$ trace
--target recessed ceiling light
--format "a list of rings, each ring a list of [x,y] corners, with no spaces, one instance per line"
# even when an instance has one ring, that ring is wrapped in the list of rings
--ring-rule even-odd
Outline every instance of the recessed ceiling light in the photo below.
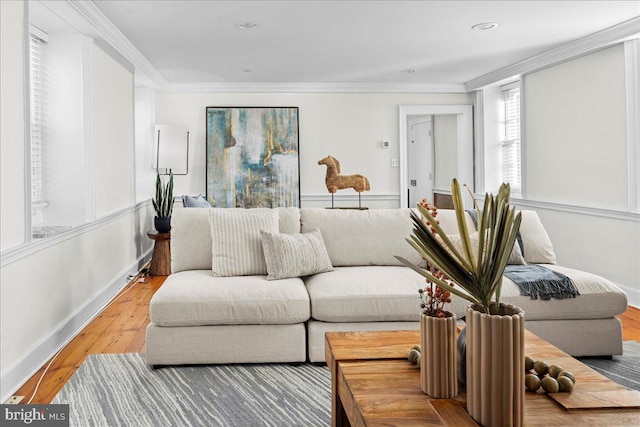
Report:
[[[417,71],[413,69],[404,69],[406,70],[402,70],[401,73],[410,74],[414,73]]]
[[[251,69],[243,69],[242,68],[241,73],[251,73],[254,71]]]
[[[244,23],[236,24],[237,28],[244,30],[249,30],[254,29],[258,27],[258,25],[257,23],[248,22]]]
[[[485,23],[480,23],[472,26],[471,29],[476,30],[484,31],[485,30],[492,30],[498,27],[498,24],[493,22],[487,22]]]

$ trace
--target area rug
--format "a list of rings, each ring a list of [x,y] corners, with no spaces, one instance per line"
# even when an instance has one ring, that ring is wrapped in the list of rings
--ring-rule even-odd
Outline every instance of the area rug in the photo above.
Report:
[[[640,342],[636,341],[623,341],[623,355],[619,356],[614,356],[610,359],[593,357],[582,357],[576,358],[580,361],[617,383],[631,389],[640,390]]]
[[[237,427],[272,426],[302,427],[327,426],[331,423],[330,376],[328,368],[305,364],[297,366],[285,364],[191,366],[153,369],[146,365],[143,353],[90,355],[54,399],[52,403],[70,403],[70,426],[151,426],[214,426]],[[614,356],[610,359],[598,358],[578,358],[584,363],[616,382],[631,389],[640,390],[640,342],[624,341],[624,356]]]
[[[296,366],[284,364],[191,366],[151,369],[145,362],[143,353],[90,355],[54,399],[52,403],[70,403],[70,426],[125,426],[129,427],[190,426],[274,426],[326,427],[331,424],[330,377],[328,368],[305,364]]]

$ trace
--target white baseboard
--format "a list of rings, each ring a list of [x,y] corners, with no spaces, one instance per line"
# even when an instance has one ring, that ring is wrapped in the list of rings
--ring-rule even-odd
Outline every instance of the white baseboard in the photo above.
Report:
[[[151,257],[151,248],[141,256],[119,275],[98,295],[72,314],[45,338],[38,343],[20,360],[15,363],[4,372],[0,378],[0,402],[4,402],[14,393],[54,355],[67,344],[90,322],[99,314],[102,310],[128,283],[129,276],[136,275]],[[25,398],[30,399],[30,395]]]
[[[628,305],[638,308],[640,308],[640,290],[636,289],[632,289],[621,285],[617,285],[627,294],[628,300]]]

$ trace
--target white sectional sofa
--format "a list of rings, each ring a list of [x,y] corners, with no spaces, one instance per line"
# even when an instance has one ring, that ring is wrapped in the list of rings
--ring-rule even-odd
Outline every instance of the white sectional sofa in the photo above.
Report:
[[[174,210],[171,233],[172,273],[151,300],[146,352],[148,365],[161,365],[324,361],[324,333],[334,331],[419,329],[419,290],[425,283],[421,276],[399,263],[396,254],[418,263],[423,261],[404,239],[410,236],[413,228],[408,209],[348,210],[312,208],[279,208],[252,211],[268,211],[270,221],[277,221],[272,235],[280,233],[293,236],[319,230],[331,265],[321,273],[269,281],[263,260],[250,256],[250,251],[220,252],[220,242],[249,239],[260,246],[260,236],[235,230],[233,221],[215,225],[213,234],[220,238],[213,240],[209,208],[187,208]],[[581,295],[574,298],[543,301],[520,295],[518,287],[507,278],[503,281],[502,301],[524,308],[527,328],[573,356],[622,354],[622,325],[615,316],[627,310],[627,298],[623,291],[602,277],[556,265],[551,243],[535,211],[524,211],[521,232],[525,259],[529,263],[541,263],[572,278]],[[262,274],[215,276],[221,262],[231,262],[231,268],[247,268]],[[439,218],[445,231],[455,235],[457,228],[453,211],[439,210]],[[455,297],[449,308],[460,318],[467,304],[465,300]],[[314,268],[314,260],[303,260],[303,264]],[[227,209],[225,214],[247,212]]]

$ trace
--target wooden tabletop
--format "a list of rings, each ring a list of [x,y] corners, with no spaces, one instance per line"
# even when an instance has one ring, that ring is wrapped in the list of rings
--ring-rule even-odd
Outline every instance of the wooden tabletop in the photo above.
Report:
[[[351,332],[327,333],[325,350],[327,362],[332,374],[332,426],[352,426],[476,425],[466,410],[466,395],[463,387],[455,399],[433,399],[421,392],[419,367],[409,364],[406,357],[409,348],[420,342],[419,331],[382,331],[378,332]],[[525,396],[525,426],[571,425],[636,426],[640,420],[640,409],[611,409],[567,410],[546,393],[527,392]],[[629,398],[640,404],[640,392],[632,392],[603,376],[530,332],[526,330],[525,341],[525,353],[535,359],[561,366],[575,374],[577,380],[573,393],[560,393],[555,395],[578,403],[586,397],[630,394]]]

